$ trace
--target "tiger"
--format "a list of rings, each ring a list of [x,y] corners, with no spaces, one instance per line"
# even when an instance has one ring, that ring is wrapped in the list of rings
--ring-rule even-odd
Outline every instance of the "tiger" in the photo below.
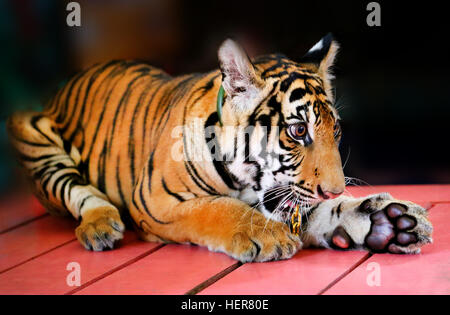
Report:
[[[394,199],[390,194],[384,193],[355,198],[344,193],[346,185],[339,148],[342,133],[339,114],[335,106],[333,66],[340,46],[331,34],[327,34],[296,62],[281,54],[271,54],[250,58],[242,47],[233,39],[226,39],[218,50],[219,68],[213,71],[172,77],[162,70],[140,61],[120,60],[97,64],[76,75],[60,88],[40,112],[16,112],[8,118],[7,127],[12,146],[36,196],[51,214],[72,216],[80,222],[74,234],[86,250],[101,251],[115,248],[122,238],[128,222],[142,240],[152,242],[199,245],[215,252],[222,252],[241,262],[262,262],[292,258],[300,249],[316,247],[340,250],[365,250],[375,253],[418,254],[424,245],[432,242],[432,227],[426,210],[413,202]],[[299,211],[300,233],[292,232],[292,216],[295,209]]]

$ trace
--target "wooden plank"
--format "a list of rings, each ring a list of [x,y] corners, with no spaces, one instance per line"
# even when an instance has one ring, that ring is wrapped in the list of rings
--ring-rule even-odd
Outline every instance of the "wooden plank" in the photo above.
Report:
[[[8,232],[0,235],[0,273],[26,261],[75,239],[75,235],[74,230],[77,224],[75,220],[67,218],[59,218],[48,216],[19,227]]]
[[[78,223],[73,220],[50,217],[42,217],[27,224],[19,225],[37,216],[28,216],[30,212],[11,211],[16,203],[12,202],[0,204],[5,220],[4,226],[8,231],[0,235],[0,291],[5,283],[16,284],[7,289],[12,292],[39,292],[36,286],[40,281],[42,293],[62,293],[66,288],[65,280],[68,273],[62,258],[82,257],[81,262],[88,265],[87,272],[82,278],[83,285],[78,293],[83,294],[100,294],[104,293],[121,294],[180,294],[188,292],[194,288],[203,288],[202,284],[210,284],[220,276],[226,276],[199,293],[204,294],[286,294],[317,293],[345,275],[345,277],[325,293],[331,293],[363,270],[365,285],[367,262],[358,267],[367,257],[366,252],[337,252],[325,250],[305,250],[295,256],[292,260],[260,264],[246,264],[233,271],[237,262],[222,254],[212,253],[203,248],[178,245],[167,246],[142,259],[136,248],[144,248],[150,244],[136,240],[136,245],[122,247],[124,251],[115,259],[116,251],[107,252],[111,257],[107,260],[94,258],[96,254],[105,254],[84,251],[74,239],[74,229]],[[401,278],[398,282],[418,283],[409,277],[422,267],[431,264],[433,270],[421,270],[420,279],[428,289],[423,289],[421,282],[419,290],[429,292],[431,284],[435,288],[433,292],[448,292],[448,284],[444,280],[450,278],[448,264],[448,247],[443,247],[442,242],[450,244],[446,231],[437,233],[445,228],[437,226],[436,222],[448,222],[449,217],[440,208],[445,207],[450,212],[448,204],[435,206],[431,213],[436,230],[434,245],[425,247],[423,255],[417,256],[375,255],[369,261],[379,257],[391,268],[397,265],[404,265],[415,272],[401,274],[401,269],[386,269],[386,279],[382,276],[382,287],[392,285],[391,293],[403,292],[398,283],[389,283],[396,275]],[[395,186],[353,187],[348,189],[355,197],[385,191],[400,199],[412,200],[423,205],[428,201],[435,203],[443,203],[450,198],[450,185],[421,185],[419,186]],[[33,206],[38,216],[44,214],[42,209],[33,197]],[[434,277],[444,279],[439,285],[427,279]],[[431,251],[439,241],[439,251],[444,250],[444,254]],[[419,258],[424,260],[413,265],[410,260]],[[48,279],[48,292],[42,284]],[[43,274],[40,278],[37,270],[42,270]],[[406,259],[399,263],[396,259]],[[95,268],[92,261],[97,261]],[[48,269],[46,265],[55,266]],[[53,259],[58,266],[52,264]]]
[[[394,198],[402,200],[410,200],[428,208],[430,203],[435,203],[450,202],[450,185],[397,185],[399,186],[394,185],[390,186],[359,186],[361,187],[351,186],[347,187],[348,192],[355,197],[361,197],[376,193],[387,192],[391,194]]]
[[[402,255],[380,254],[375,255],[340,281],[325,293],[328,294],[450,294],[450,230],[447,225],[450,221],[450,203],[433,206],[430,211],[430,218],[434,225],[433,244],[423,247],[421,255]],[[376,286],[377,277],[374,278],[374,267],[379,266],[380,274],[380,286]],[[372,286],[368,285],[367,278]]]
[[[359,252],[356,257],[345,257],[351,253],[334,252],[323,250],[306,250],[299,253],[291,260],[266,264],[246,264],[204,290],[199,294],[312,294],[320,292],[334,281],[366,259],[368,255]],[[450,185],[416,185],[414,186],[401,186],[351,187],[347,188],[353,196],[358,197],[381,192],[388,192],[398,199],[412,200],[425,206],[430,206],[430,199],[434,202],[441,202],[450,199]]]
[[[199,284],[205,281],[237,262],[224,254],[211,252],[204,248],[195,246],[183,245],[167,245],[161,249],[124,269],[114,273],[78,292],[75,294],[184,294]]]
[[[368,257],[368,253],[359,251],[355,252],[341,252],[329,250],[310,249],[301,251],[290,260],[262,263],[251,263],[245,264],[199,293],[200,295],[207,294],[217,295],[228,294],[260,295],[265,294],[271,295],[288,294],[317,294],[329,284],[341,275],[350,270],[360,263]]]
[[[4,233],[9,230],[20,225],[47,214],[44,208],[38,201],[34,196],[27,194],[22,193],[18,193],[8,196],[3,196],[0,200],[0,234]]]
[[[73,269],[67,269],[68,264],[72,262],[78,263],[80,268],[80,280],[81,288],[85,285],[90,283],[118,269],[123,268],[140,258],[151,253],[162,245],[157,243],[149,243],[138,240],[135,232],[127,231],[123,240],[117,248],[111,251],[97,252],[87,251],[76,241],[71,242],[48,253],[21,265],[0,275],[0,294],[62,294],[70,292],[79,288],[67,285],[67,278]]]

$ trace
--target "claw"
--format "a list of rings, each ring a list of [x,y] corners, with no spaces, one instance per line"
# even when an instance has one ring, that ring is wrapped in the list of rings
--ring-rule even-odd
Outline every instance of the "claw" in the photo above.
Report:
[[[115,243],[122,239],[123,237],[124,226],[120,219],[119,214],[107,208],[100,208],[98,209],[91,210],[91,212],[84,216],[80,225],[76,230],[76,235],[80,242],[87,250],[100,251],[112,249],[114,248]]]

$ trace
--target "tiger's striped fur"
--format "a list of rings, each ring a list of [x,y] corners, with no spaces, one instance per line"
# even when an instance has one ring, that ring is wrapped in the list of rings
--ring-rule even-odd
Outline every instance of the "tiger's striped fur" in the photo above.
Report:
[[[122,238],[124,229],[119,213],[131,215],[135,228],[144,240],[197,244],[226,253],[242,261],[263,261],[291,257],[303,244],[347,248],[365,248],[395,252],[416,252],[420,246],[430,241],[431,227],[423,209],[415,205],[396,201],[404,210],[402,216],[414,217],[416,224],[408,227],[410,242],[392,241],[394,232],[387,232],[374,242],[372,212],[378,213],[392,204],[388,195],[359,199],[339,196],[344,190],[344,180],[338,148],[340,136],[339,117],[333,104],[330,70],[338,45],[327,35],[298,64],[280,55],[263,56],[251,62],[241,48],[228,39],[219,50],[221,69],[204,74],[192,74],[173,78],[157,68],[135,61],[114,61],[94,66],[71,79],[54,97],[42,112],[15,113],[8,121],[8,130],[20,161],[32,181],[37,196],[50,212],[70,215],[82,221],[75,234],[87,249],[100,250],[113,247],[115,242]],[[302,240],[291,234],[286,222],[295,205],[302,205],[302,214],[309,217],[303,228]],[[224,87],[226,94],[222,117],[218,116],[216,102],[220,86]],[[290,130],[306,127],[305,136],[296,139]],[[368,201],[374,206],[362,216],[360,205]],[[337,207],[347,214],[334,217]],[[250,132],[242,132],[250,126]]]

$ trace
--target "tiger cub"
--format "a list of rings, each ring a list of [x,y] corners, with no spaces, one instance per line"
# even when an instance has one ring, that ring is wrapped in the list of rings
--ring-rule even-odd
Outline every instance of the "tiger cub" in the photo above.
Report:
[[[122,219],[128,215],[142,239],[149,241],[197,244],[228,255],[243,262],[255,261],[259,262],[291,258],[299,249],[311,246],[340,249],[366,249],[373,252],[418,253],[422,245],[431,242],[432,227],[423,208],[411,202],[395,200],[388,193],[359,198],[344,196],[345,182],[338,146],[341,136],[339,115],[333,105],[334,100],[331,69],[339,46],[330,34],[314,45],[298,63],[278,54],[268,55],[250,60],[242,48],[231,40],[225,40],[218,51],[220,69],[207,73],[171,77],[161,70],[137,61],[115,61],[96,65],[72,78],[49,102],[42,112],[23,112],[14,114],[8,121],[8,131],[19,160],[32,182],[36,195],[51,213],[62,215],[69,214],[81,221],[75,232],[81,244],[87,249],[97,251],[113,248],[116,242],[122,239],[125,227]],[[291,233],[290,223],[294,211],[299,209],[302,219],[300,235]]]

